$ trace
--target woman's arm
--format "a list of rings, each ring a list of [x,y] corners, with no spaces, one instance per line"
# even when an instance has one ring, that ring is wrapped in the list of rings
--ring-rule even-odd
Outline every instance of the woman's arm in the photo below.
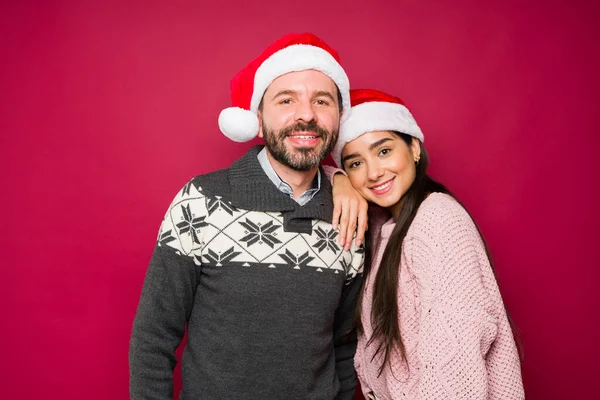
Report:
[[[447,198],[419,215],[415,222],[416,235],[407,245],[407,257],[423,288],[417,352],[420,366],[420,377],[418,385],[419,399],[448,397],[475,399],[523,399],[524,395],[518,354],[495,277],[486,254],[484,245],[475,225],[464,209],[451,199]]]
[[[368,228],[367,214],[368,208],[367,202],[352,186],[344,171],[335,167],[323,166],[326,175],[332,184],[333,188],[333,195],[334,207],[332,223],[335,230],[339,226],[339,233],[338,242],[349,250],[356,229],[356,245],[360,246],[364,241],[365,232]]]

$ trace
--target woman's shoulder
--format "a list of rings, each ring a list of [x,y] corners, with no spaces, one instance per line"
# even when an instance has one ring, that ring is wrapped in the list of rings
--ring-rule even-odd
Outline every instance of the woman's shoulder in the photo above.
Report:
[[[433,192],[421,204],[411,227],[412,233],[418,235],[424,235],[429,238],[452,237],[461,232],[470,231],[478,232],[475,224],[467,211],[455,198],[450,195],[443,193]]]
[[[462,205],[452,196],[444,193],[435,192],[428,195],[428,196],[421,204],[417,213],[416,218],[427,218],[432,219],[433,222],[441,222],[446,221],[449,217],[462,218],[466,217],[470,219],[469,215]]]
[[[411,260],[415,263],[428,274],[429,278],[433,281],[442,279],[447,282],[457,279],[456,283],[467,278],[464,277],[480,277],[486,265],[489,266],[484,243],[475,223],[470,216],[467,210],[455,199],[450,195],[439,193],[432,193],[421,205],[410,229],[412,230],[410,244]]]

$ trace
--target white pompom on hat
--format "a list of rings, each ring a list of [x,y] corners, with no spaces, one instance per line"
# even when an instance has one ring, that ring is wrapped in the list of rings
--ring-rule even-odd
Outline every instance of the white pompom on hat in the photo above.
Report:
[[[253,60],[234,77],[231,82],[231,94],[232,106],[221,111],[218,120],[219,127],[222,133],[233,141],[240,142],[250,141],[258,135],[259,123],[257,114],[259,105],[268,86],[278,77],[291,72],[313,69],[322,72],[334,81],[340,92],[342,100],[343,120],[348,117],[350,106],[349,79],[340,64],[337,52],[316,36],[309,33],[301,34],[288,34],[274,42],[259,56]]]
[[[356,89],[350,91],[351,103],[351,112],[349,117],[341,123],[339,137],[332,153],[332,157],[338,167],[342,168],[341,156],[344,146],[349,142],[368,132],[381,131],[395,131],[413,136],[423,142],[424,136],[411,113],[402,100],[396,97],[380,91],[368,89]]]

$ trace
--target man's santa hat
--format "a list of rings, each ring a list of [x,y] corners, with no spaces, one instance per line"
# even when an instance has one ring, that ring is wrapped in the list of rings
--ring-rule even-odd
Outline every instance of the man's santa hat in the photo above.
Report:
[[[302,34],[289,34],[274,42],[259,56],[253,60],[234,77],[231,82],[231,97],[233,106],[222,110],[218,119],[220,130],[230,139],[237,142],[245,142],[251,140],[257,136],[259,129],[259,123],[257,115],[258,107],[267,88],[278,77],[291,72],[307,70],[316,70],[323,73],[333,80],[341,94],[342,102],[343,117],[347,117],[350,108],[349,79],[341,66],[337,52],[316,36],[309,33]]]
[[[395,131],[413,136],[423,142],[424,138],[423,134],[409,110],[401,99],[377,90],[363,89],[357,89],[350,92],[352,106],[350,116],[341,124],[339,137],[332,153],[332,157],[337,165],[342,169],[341,154],[345,145],[365,133],[377,131]]]

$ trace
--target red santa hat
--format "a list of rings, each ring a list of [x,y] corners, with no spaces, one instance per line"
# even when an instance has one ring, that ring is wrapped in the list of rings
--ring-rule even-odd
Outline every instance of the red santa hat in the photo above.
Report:
[[[339,137],[332,153],[333,158],[338,167],[342,168],[341,156],[344,146],[349,142],[368,132],[379,131],[395,131],[413,136],[424,142],[424,136],[411,113],[402,100],[394,96],[376,90],[362,89],[350,90],[351,102],[351,112],[348,118],[341,123]]]
[[[309,33],[303,34],[288,34],[273,43],[259,56],[253,60],[234,77],[231,82],[231,98],[233,106],[222,110],[218,119],[219,128],[225,136],[236,142],[245,142],[251,140],[257,136],[259,129],[259,124],[257,115],[258,107],[267,88],[276,78],[290,72],[300,71],[312,69],[322,72],[334,81],[340,92],[342,100],[342,108],[345,113],[350,108],[349,79],[341,66],[337,52],[316,36]]]

